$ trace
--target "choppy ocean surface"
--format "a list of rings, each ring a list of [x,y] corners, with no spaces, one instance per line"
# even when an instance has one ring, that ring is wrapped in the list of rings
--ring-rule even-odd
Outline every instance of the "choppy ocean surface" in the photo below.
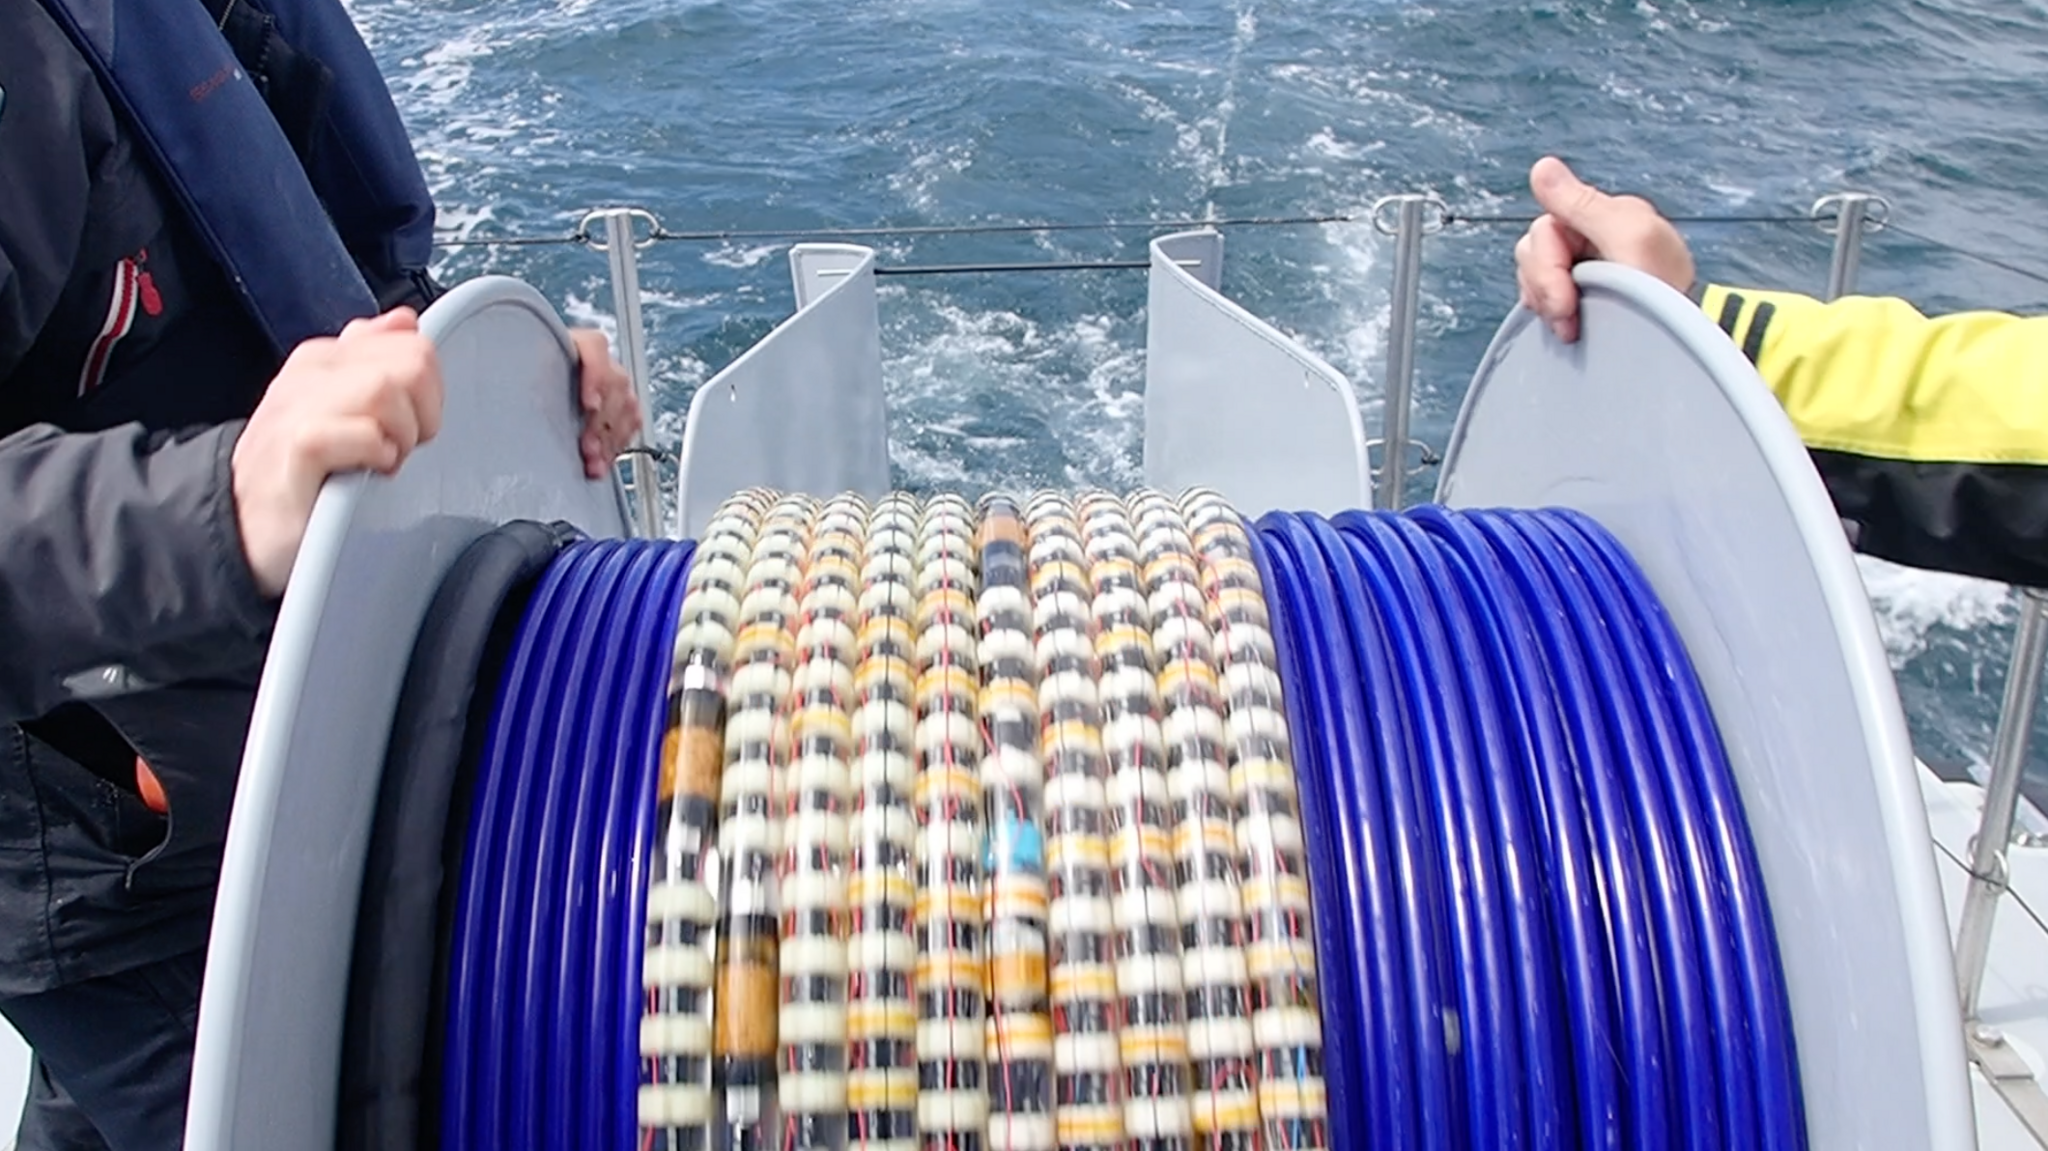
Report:
[[[675,231],[1356,213],[1387,192],[1428,191],[1471,215],[1526,212],[1525,171],[1545,151],[1564,155],[1596,182],[1648,195],[1673,214],[1796,215],[1831,190],[1878,191],[1913,230],[2029,268],[2048,269],[2048,0],[1439,0],[1426,4],[1347,0],[1037,0],[352,0],[424,157],[449,232],[559,236],[597,204],[642,204]],[[882,291],[896,481],[915,490],[1096,483],[1128,488],[1138,480],[1143,282],[1134,272],[891,279]],[[1868,563],[1865,568],[1923,757],[1945,765],[1982,761],[1990,742],[2016,605],[2004,588]],[[1376,427],[1391,251],[1369,223],[1231,230],[1225,289],[1354,377]],[[692,390],[791,310],[783,245],[727,242],[657,244],[643,266],[662,439],[673,446]],[[1460,225],[1427,244],[1416,434],[1440,445],[1486,340],[1513,300],[1510,226]],[[1905,296],[1927,308],[2048,308],[2048,285],[1890,232],[1869,240],[1860,287]],[[1820,291],[1829,241],[1808,225],[1716,225],[1689,229],[1707,278]],[[506,271],[531,280],[573,319],[604,323],[611,304],[601,255],[564,246],[447,249],[444,276]],[[1143,258],[1145,232],[1057,233],[883,241],[888,263]],[[2036,775],[2048,781],[2048,738],[2037,738]]]

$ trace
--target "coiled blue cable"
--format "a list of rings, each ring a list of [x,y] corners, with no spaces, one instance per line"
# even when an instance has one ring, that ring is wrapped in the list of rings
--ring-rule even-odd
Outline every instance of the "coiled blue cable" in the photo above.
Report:
[[[579,1147],[632,1141],[638,1076],[639,958],[646,858],[673,632],[692,544],[603,541],[566,548],[543,576],[515,634],[477,768],[450,958],[448,1034],[441,1130],[445,1146]]]
[[[1458,1000],[1457,1020],[1466,1082],[1465,1113],[1472,1145],[1491,1148],[1524,1147],[1526,1134],[1521,1091],[1521,1034],[1516,1026],[1470,1026],[1480,1020],[1511,1021],[1506,915],[1499,893],[1499,839],[1479,781],[1477,756],[1486,748],[1492,762],[1500,762],[1499,747],[1489,747],[1465,697],[1440,612],[1440,588],[1427,577],[1434,571],[1417,561],[1415,544],[1434,552],[1427,539],[1405,539],[1414,529],[1400,518],[1340,517],[1337,523],[1361,568],[1375,567],[1388,578],[1390,596],[1366,607],[1379,609],[1396,644],[1403,680],[1423,737],[1417,782],[1432,811],[1445,880]]]
[[[471,813],[467,822],[449,958],[448,997],[441,1120],[444,1147],[481,1146],[483,1123],[495,1123],[496,1100],[482,1094],[483,1063],[495,1054],[483,1041],[484,1016],[493,1006],[499,989],[485,970],[495,939],[496,879],[507,853],[504,831],[505,811],[519,780],[508,765],[514,749],[530,745],[542,718],[553,713],[543,701],[554,680],[543,672],[558,656],[555,640],[563,624],[581,605],[590,570],[558,560],[543,575],[526,608],[503,673],[475,774]]]
[[[1492,813],[1514,981],[1510,1000],[1519,1017],[1528,1142],[1537,1147],[1567,1146],[1577,1142],[1570,1088],[1563,979],[1554,955],[1551,878],[1546,874],[1530,777],[1537,750],[1532,718],[1517,686],[1508,642],[1481,570],[1431,518],[1445,520],[1453,533],[1463,527],[1434,508],[1421,508],[1410,518],[1415,530],[1431,536],[1435,547],[1408,540],[1418,564],[1439,567],[1440,609],[1451,647],[1450,657],[1467,692],[1483,759],[1476,774]]]
[[[1513,584],[1530,605],[1571,757],[1582,784],[1583,812],[1599,876],[1603,908],[1613,950],[1623,1108],[1622,1142],[1626,1147],[1668,1148],[1673,1129],[1669,1105],[1669,1039],[1657,978],[1652,933],[1646,908],[1649,897],[1636,829],[1621,798],[1620,770],[1606,741],[1597,692],[1558,595],[1549,582],[1540,559],[1501,513],[1474,513],[1472,522],[1494,546]]]
[[[1335,523],[1276,513],[1255,534],[1282,657],[1306,811],[1319,806],[1334,826],[1308,829],[1317,864],[1334,851],[1355,890],[1314,893],[1320,934],[1353,937],[1355,955],[1322,950],[1326,1020],[1361,1019],[1363,1036],[1330,1027],[1334,1136],[1376,1146],[1803,1147],[1804,1139],[1788,1007],[1756,861],[1718,736],[1675,634],[1634,565],[1598,525],[1575,514],[1421,510],[1407,517],[1349,512]],[[1361,1117],[1357,1088],[1334,1077],[1339,1057],[1355,1070],[1413,1067],[1417,1086],[1398,1107],[1389,1091],[1373,1091]],[[1396,900],[1392,914],[1371,910],[1375,898]]]
[[[1718,881],[1729,897],[1729,917],[1735,926],[1732,936],[1747,1008],[1746,1030],[1754,1057],[1755,1096],[1763,1132],[1758,1146],[1805,1147],[1806,1129],[1789,1000],[1761,870],[1729,762],[1694,669],[1671,622],[1640,569],[1611,536],[1578,512],[1559,511],[1547,513],[1574,527],[1620,585],[1623,600],[1641,628],[1677,713],[1681,734],[1699,768],[1690,778],[1704,814],[1703,830],[1713,851]]]
[[[1675,1133],[1689,1149],[1725,1146],[1717,1060],[1702,980],[1702,966],[1691,906],[1699,899],[1682,867],[1666,798],[1668,778],[1689,768],[1669,737],[1641,707],[1641,697],[1655,689],[1628,673],[1614,637],[1615,624],[1598,605],[1578,563],[1543,522],[1533,516],[1512,517],[1513,527],[1533,549],[1566,609],[1565,617],[1577,637],[1611,761],[1616,767],[1614,801],[1626,809],[1644,870],[1646,903],[1659,988],[1668,1024]]]
[[[538,1038],[530,1050],[530,1093],[540,1101],[541,1122],[532,1146],[565,1149],[593,1145],[584,1129],[588,1114],[605,1100],[589,1089],[584,1077],[597,1071],[587,1049],[602,1017],[592,1010],[598,989],[589,980],[598,881],[591,858],[605,813],[598,806],[621,768],[621,723],[639,666],[634,656],[651,638],[642,616],[645,588],[658,562],[661,547],[644,541],[620,545],[625,564],[613,600],[595,624],[598,642],[570,734],[545,795],[551,818],[559,816],[563,825],[543,839],[537,870],[536,914],[529,930],[536,953],[543,957],[528,987],[538,991],[521,1005],[524,1029]]]
[[[1398,902],[1408,985],[1406,1025],[1413,1046],[1419,1129],[1455,1149],[1469,1145],[1469,1132],[1463,1120],[1458,1083],[1451,1066],[1454,1027],[1462,1036],[1453,981],[1457,964],[1445,903],[1448,878],[1439,864],[1443,845],[1426,811],[1428,800],[1410,768],[1419,761],[1426,736],[1417,726],[1421,712],[1403,692],[1400,678],[1406,662],[1384,619],[1369,609],[1367,597],[1385,590],[1371,584],[1378,572],[1356,566],[1350,550],[1325,521],[1309,520],[1303,524],[1333,579],[1336,598],[1315,606],[1323,617],[1319,632],[1333,637],[1349,633],[1359,675],[1347,683],[1340,707],[1370,709],[1383,742],[1376,777],[1390,834],[1395,882],[1405,898]],[[1370,789],[1374,779],[1339,770],[1334,774],[1339,794]],[[1362,700],[1348,699],[1363,688]]]
[[[485,1100],[496,1100],[482,1130],[495,1146],[538,1147],[544,1099],[536,1064],[543,1058],[544,1033],[538,1003],[553,982],[554,949],[543,942],[541,924],[551,920],[560,882],[554,835],[560,832],[560,804],[550,801],[549,790],[566,776],[594,682],[596,660],[616,642],[602,627],[628,563],[623,543],[609,540],[571,546],[555,562],[593,569],[584,602],[556,643],[561,656],[550,672],[550,693],[543,698],[542,734],[535,742],[513,750],[516,785],[512,793],[505,864],[497,878],[499,903],[492,981],[499,991],[485,1014]]]
[[[622,691],[625,702],[613,777],[604,806],[604,824],[594,860],[595,922],[586,954],[591,962],[587,976],[599,993],[587,1023],[582,1098],[590,1102],[578,1147],[629,1147],[636,1135],[641,1019],[644,1008],[640,965],[644,952],[646,883],[667,706],[673,646],[694,542],[655,544],[660,556],[631,630],[630,667]]]
[[[1723,1139],[1735,1145],[1756,1145],[1758,1138],[1752,1086],[1754,1074],[1746,1035],[1705,1022],[1717,1018],[1741,1018],[1747,1013],[1736,981],[1725,894],[1715,879],[1704,841],[1704,820],[1690,784],[1693,771],[1643,772],[1641,802],[1661,803],[1674,858],[1673,911],[1691,919],[1684,931],[1696,958],[1702,1018],[1688,1035],[1711,1046],[1716,1110],[1695,1134],[1694,1146],[1720,1145]],[[1690,750],[1681,744],[1676,715],[1639,626],[1631,613],[1608,611],[1597,618],[1614,643],[1609,655],[1614,671],[1627,680],[1610,686],[1609,707],[1633,705],[1641,711],[1641,733],[1652,745],[1644,750],[1651,762],[1676,765],[1691,762]],[[1525,528],[1547,532],[1564,548],[1581,550],[1574,569],[1592,602],[1611,605],[1623,602],[1618,582],[1597,558],[1588,563],[1582,549],[1589,542],[1567,523],[1540,512],[1525,518]]]

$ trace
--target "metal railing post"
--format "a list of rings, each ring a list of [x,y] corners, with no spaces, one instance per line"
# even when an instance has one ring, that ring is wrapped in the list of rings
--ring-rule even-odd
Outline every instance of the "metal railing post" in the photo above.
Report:
[[[1374,476],[1374,507],[1396,511],[1402,505],[1411,414],[1424,234],[1441,229],[1448,213],[1439,199],[1421,193],[1385,197],[1374,205],[1371,214],[1376,230],[1395,237],[1395,254],[1388,333],[1380,464]],[[1385,208],[1398,208],[1398,218],[1390,226]],[[1438,210],[1433,224],[1425,212],[1432,206]]]
[[[637,235],[636,220],[646,220],[652,229],[659,226],[650,212],[635,208],[614,208],[594,212],[584,220],[585,230],[593,217],[604,220],[606,238],[602,248],[609,258],[619,356],[633,383],[643,414],[643,427],[626,453],[626,470],[631,491],[635,534],[643,538],[659,538],[666,530],[666,514],[652,451],[648,444],[646,428],[653,422],[653,410],[638,270],[638,251],[644,241]]]
[[[1825,300],[1833,300],[1854,292],[1859,271],[1863,236],[1866,231],[1880,229],[1889,217],[1889,203],[1881,197],[1864,193],[1849,192],[1829,195],[1817,200],[1810,211],[1811,218],[1822,222],[1823,230],[1828,230],[1828,213],[1832,208],[1834,245]]]
[[[1974,1020],[1989,952],[1991,932],[1997,904],[2008,885],[2007,856],[2042,677],[2044,652],[2048,652],[2048,593],[2031,589],[2022,593],[2022,608],[1992,752],[1982,817],[1972,847],[1969,883],[1957,935],[1956,964],[1964,1020]]]

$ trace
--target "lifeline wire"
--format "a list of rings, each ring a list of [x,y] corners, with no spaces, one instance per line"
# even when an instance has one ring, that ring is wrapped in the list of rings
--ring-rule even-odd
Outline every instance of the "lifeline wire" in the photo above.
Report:
[[[1172,231],[1201,228],[1297,227],[1371,222],[1370,214],[1325,212],[1293,215],[1219,217],[1212,215],[1133,220],[1005,222],[929,225],[863,225],[840,228],[806,227],[754,229],[726,228],[674,231],[658,225],[645,239],[655,242],[714,242],[776,240],[795,242],[902,237],[1134,231]],[[438,248],[588,245],[598,238],[588,230],[557,234],[501,235],[449,232],[438,233],[434,242]],[[1668,217],[1675,224],[1814,224],[1809,214],[1730,214],[1696,214]],[[1534,215],[1451,212],[1444,216],[1445,225],[1525,225],[1537,219]]]

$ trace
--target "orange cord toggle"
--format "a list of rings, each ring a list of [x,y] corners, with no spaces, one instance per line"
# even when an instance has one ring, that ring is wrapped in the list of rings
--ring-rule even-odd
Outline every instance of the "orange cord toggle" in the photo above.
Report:
[[[138,756],[135,762],[136,783],[140,797],[147,808],[156,814],[167,815],[169,811],[169,801],[161,782],[145,761]]]

